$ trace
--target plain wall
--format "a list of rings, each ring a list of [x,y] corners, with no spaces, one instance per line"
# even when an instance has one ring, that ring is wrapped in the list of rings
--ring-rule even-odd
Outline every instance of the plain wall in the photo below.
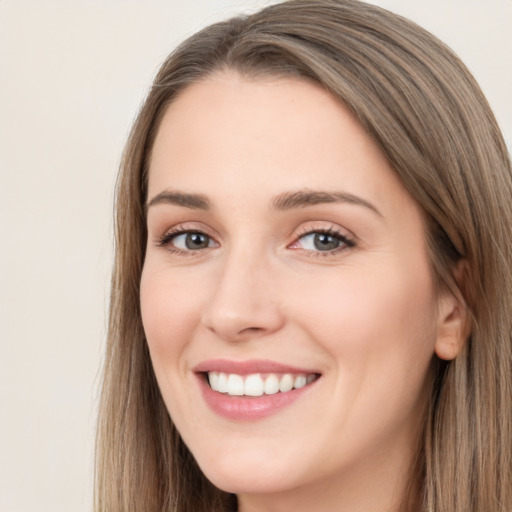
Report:
[[[112,209],[113,187],[122,149],[133,118],[161,61],[180,40],[208,23],[273,2],[232,0],[94,0],[0,0],[0,226],[1,230],[0,273],[0,512],[83,512],[91,510],[94,430],[100,367],[105,339],[110,267],[112,258]],[[472,70],[487,95],[510,144],[512,140],[512,29],[512,0],[374,0],[377,4],[411,18],[450,44]]]

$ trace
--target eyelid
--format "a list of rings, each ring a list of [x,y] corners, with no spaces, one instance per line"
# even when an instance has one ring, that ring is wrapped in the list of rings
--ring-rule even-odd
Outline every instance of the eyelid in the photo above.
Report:
[[[195,256],[207,249],[211,249],[213,247],[208,247],[201,249],[192,250],[182,249],[172,246],[171,242],[175,238],[181,235],[195,233],[204,235],[214,242],[215,246],[220,246],[215,235],[211,234],[209,229],[201,223],[191,223],[187,222],[185,223],[178,224],[168,229],[160,236],[155,240],[155,244],[159,247],[161,247],[171,252],[186,255],[193,255]]]
[[[318,256],[327,256],[342,252],[352,248],[356,245],[356,237],[347,230],[335,224],[330,223],[326,225],[325,223],[320,224],[316,223],[301,226],[295,235],[293,241],[287,247],[294,250],[302,250],[311,255]],[[296,246],[301,239],[314,234],[326,234],[338,238],[341,242],[343,246],[334,249],[322,251],[323,250],[314,250],[301,248]]]
[[[336,224],[329,222],[318,221],[305,223],[298,228],[294,234],[292,242],[288,243],[286,247],[293,250],[299,250],[310,255],[317,256],[327,256],[342,252],[352,248],[356,245],[356,237],[349,231]],[[200,222],[184,222],[171,227],[155,239],[155,245],[174,253],[186,255],[197,256],[206,250],[220,246],[217,235],[212,233],[211,229]],[[313,250],[300,247],[299,243],[302,238],[314,234],[325,234],[330,235],[339,239],[341,243],[341,247],[337,247],[333,249],[325,250],[317,249]],[[173,246],[171,241],[182,234],[198,233],[202,234],[209,238],[214,243],[213,247],[208,246],[203,248],[193,249],[184,249]]]
[[[355,235],[354,235],[347,229],[335,223],[326,221],[313,221],[311,222],[305,222],[299,226],[294,234],[296,238],[312,233],[318,232],[338,234],[348,239],[355,239]]]

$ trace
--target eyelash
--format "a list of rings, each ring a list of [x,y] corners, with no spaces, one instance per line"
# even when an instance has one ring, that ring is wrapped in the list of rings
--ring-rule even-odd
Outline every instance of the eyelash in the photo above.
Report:
[[[161,236],[157,242],[157,246],[164,248],[171,253],[188,256],[198,256],[201,250],[186,250],[175,247],[174,248],[171,244],[174,239],[181,235],[188,234],[194,234],[203,235],[212,241],[214,239],[204,231],[200,229],[192,229],[188,227],[179,225],[167,232],[162,236]]]
[[[326,235],[334,237],[339,241],[341,246],[333,249],[324,251],[318,250],[309,250],[303,249],[308,256],[317,257],[324,257],[333,255],[351,248],[355,246],[355,241],[342,233],[334,227],[329,228],[307,229],[298,234],[294,242],[287,247],[294,249],[298,249],[290,247],[306,237],[312,235]],[[164,248],[172,253],[188,256],[198,256],[202,251],[201,249],[191,250],[180,249],[171,245],[172,241],[180,235],[189,234],[196,234],[205,236],[210,240],[215,240],[201,229],[193,229],[182,226],[177,226],[161,236],[157,242],[157,246]]]
[[[352,248],[356,245],[354,240],[350,238],[335,227],[331,227],[327,228],[307,228],[298,234],[295,241],[290,245],[295,245],[302,239],[311,235],[327,235],[336,239],[340,242],[340,246],[333,249],[324,251],[318,250],[311,250],[303,249],[308,256],[317,257],[325,257],[334,255]]]

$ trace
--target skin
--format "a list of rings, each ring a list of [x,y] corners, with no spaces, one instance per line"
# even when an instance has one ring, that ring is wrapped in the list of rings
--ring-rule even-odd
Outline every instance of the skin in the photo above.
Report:
[[[342,104],[317,85],[297,79],[249,79],[225,70],[185,89],[165,113],[154,144],[149,174],[148,201],[163,192],[176,191],[207,196],[209,210],[161,202],[148,207],[148,243],[141,283],[141,303],[144,326],[156,377],[171,417],[206,476],[221,489],[238,494],[240,511],[396,511],[408,478],[423,409],[429,365],[435,352],[447,358],[455,356],[461,344],[461,319],[454,296],[435,292],[425,246],[425,236],[421,213],[374,142]],[[218,416],[204,403],[193,368],[202,361],[217,358],[234,360],[267,359],[320,372],[322,377],[297,401],[274,415],[255,421],[234,421]],[[370,206],[342,201],[279,210],[271,206],[275,197],[298,190],[342,192],[366,201]],[[305,233],[328,229],[351,240],[333,252],[318,250]],[[206,233],[207,248],[183,251],[185,235],[160,243],[176,227]]]

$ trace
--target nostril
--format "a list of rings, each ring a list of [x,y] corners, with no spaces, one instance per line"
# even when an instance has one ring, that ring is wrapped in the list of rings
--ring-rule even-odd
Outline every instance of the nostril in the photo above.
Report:
[[[241,333],[246,332],[250,332],[250,333],[263,331],[265,329],[258,327],[249,327],[242,330]]]

